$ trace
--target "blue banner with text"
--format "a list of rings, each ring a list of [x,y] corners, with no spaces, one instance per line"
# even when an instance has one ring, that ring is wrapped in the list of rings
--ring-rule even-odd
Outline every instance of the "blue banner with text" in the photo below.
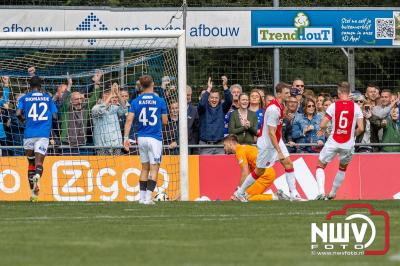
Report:
[[[251,23],[252,45],[256,47],[263,46],[323,46],[330,47],[334,46],[343,47],[400,47],[400,11],[388,10],[259,10],[251,12]]]

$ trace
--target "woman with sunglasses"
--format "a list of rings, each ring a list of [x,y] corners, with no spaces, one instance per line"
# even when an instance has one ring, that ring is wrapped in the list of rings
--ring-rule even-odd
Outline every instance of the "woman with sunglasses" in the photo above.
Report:
[[[306,98],[303,102],[302,108],[303,112],[302,114],[297,114],[294,120],[293,125],[292,134],[293,140],[297,143],[316,143],[319,145],[316,147],[308,146],[304,146],[300,147],[300,152],[306,152],[310,153],[319,151],[323,145],[325,140],[325,136],[318,137],[317,134],[321,120],[321,117],[317,114],[316,109],[316,105],[315,101],[311,98]]]

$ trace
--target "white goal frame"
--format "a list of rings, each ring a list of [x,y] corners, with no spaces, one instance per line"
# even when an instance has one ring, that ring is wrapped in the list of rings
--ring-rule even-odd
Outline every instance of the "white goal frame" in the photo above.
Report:
[[[186,87],[187,83],[186,60],[186,38],[184,30],[164,30],[144,31],[63,31],[41,32],[14,32],[0,33],[0,41],[25,40],[62,40],[93,39],[149,39],[162,38],[177,39],[177,46],[178,80],[179,108],[179,153],[180,185],[180,200],[185,201],[189,201],[188,160],[188,144],[187,117],[187,110]],[[156,41],[155,46],[149,47],[145,49],[155,49],[164,47],[157,47]],[[81,48],[88,48],[86,45]],[[17,49],[19,46],[15,46]]]

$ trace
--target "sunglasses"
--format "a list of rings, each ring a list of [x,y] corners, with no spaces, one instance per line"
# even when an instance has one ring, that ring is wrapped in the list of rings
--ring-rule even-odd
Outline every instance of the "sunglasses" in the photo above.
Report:
[[[354,102],[358,103],[364,103],[364,101],[362,100],[358,100]]]
[[[315,105],[307,105],[307,108],[312,108],[310,107],[315,108]]]

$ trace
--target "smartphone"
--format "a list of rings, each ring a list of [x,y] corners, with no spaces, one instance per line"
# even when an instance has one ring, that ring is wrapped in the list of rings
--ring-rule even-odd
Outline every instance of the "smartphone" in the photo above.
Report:
[[[365,106],[365,112],[369,112],[370,110],[370,106]]]
[[[292,87],[290,91],[291,95],[291,96],[295,96],[300,95],[300,89],[296,88],[297,87]]]

